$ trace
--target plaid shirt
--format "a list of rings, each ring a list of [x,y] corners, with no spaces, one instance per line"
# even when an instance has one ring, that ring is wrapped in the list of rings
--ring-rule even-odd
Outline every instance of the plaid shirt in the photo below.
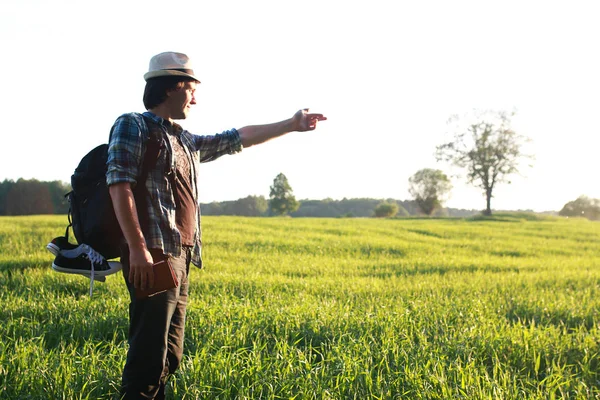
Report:
[[[194,200],[199,205],[197,180],[200,163],[212,161],[226,154],[234,154],[242,150],[241,138],[235,129],[211,136],[202,136],[194,135],[184,130],[178,125],[165,120],[150,112],[142,114],[156,123],[149,126],[140,113],[130,113],[122,115],[116,120],[112,128],[109,140],[107,181],[108,185],[125,182],[136,185],[145,152],[145,142],[151,136],[161,140],[161,150],[156,165],[149,173],[145,183],[149,194],[147,199],[149,222],[148,232],[143,232],[146,240],[147,247],[161,249],[164,253],[177,257],[182,253],[181,237],[175,223],[175,201],[170,176],[175,170],[175,156],[171,145],[172,135],[179,136],[184,148],[191,161],[191,178]],[[198,267],[202,267],[201,252],[201,216],[199,206],[194,238],[195,245],[191,261]]]

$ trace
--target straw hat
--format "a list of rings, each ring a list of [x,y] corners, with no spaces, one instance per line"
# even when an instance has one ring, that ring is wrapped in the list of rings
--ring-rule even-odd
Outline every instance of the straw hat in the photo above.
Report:
[[[189,58],[186,54],[174,52],[164,52],[152,57],[149,64],[149,71],[144,74],[144,78],[147,82],[149,79],[166,76],[178,76],[191,78],[195,80],[199,83],[200,81],[194,74],[191,62]]]

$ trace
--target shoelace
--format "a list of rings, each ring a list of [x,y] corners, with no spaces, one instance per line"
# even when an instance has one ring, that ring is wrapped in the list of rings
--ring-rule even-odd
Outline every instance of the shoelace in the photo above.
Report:
[[[95,273],[95,269],[94,265],[102,265],[104,261],[104,257],[97,252],[92,248],[85,244],[81,245],[85,248],[84,256],[89,260],[91,265],[90,284],[90,298],[92,297]]]

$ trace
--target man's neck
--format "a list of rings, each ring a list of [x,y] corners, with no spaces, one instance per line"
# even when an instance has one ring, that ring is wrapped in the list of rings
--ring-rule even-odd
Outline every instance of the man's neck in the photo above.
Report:
[[[173,119],[171,118],[171,114],[167,108],[162,106],[162,104],[158,106],[148,110],[149,111],[158,116],[169,122],[173,123]]]

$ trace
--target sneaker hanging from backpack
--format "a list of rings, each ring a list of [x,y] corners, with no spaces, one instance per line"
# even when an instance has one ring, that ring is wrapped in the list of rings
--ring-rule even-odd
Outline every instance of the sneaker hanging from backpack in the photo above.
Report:
[[[61,251],[56,257],[52,265],[53,269],[58,272],[84,275],[90,278],[90,297],[92,296],[93,290],[93,285],[95,280],[105,282],[106,276],[121,270],[121,263],[113,261],[108,262],[102,255],[86,244],[81,244],[76,249]]]

